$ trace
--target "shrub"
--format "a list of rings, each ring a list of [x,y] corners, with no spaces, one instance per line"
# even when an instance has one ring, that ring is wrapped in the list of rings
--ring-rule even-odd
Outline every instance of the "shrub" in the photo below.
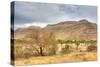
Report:
[[[71,46],[67,45],[66,44],[65,48],[62,48],[62,53],[69,53],[70,52],[69,47]]]
[[[97,46],[93,45],[89,45],[91,46],[88,46],[87,51],[90,51],[88,52],[92,51],[96,51],[97,50]]]

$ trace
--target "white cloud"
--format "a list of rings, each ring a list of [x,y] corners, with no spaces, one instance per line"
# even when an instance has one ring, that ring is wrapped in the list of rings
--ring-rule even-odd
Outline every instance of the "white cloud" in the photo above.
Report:
[[[38,26],[42,28],[47,26],[49,24],[47,23],[36,22],[32,22],[34,23],[31,23],[19,24],[14,25],[15,30],[18,28],[24,28],[32,26]]]
[[[38,26],[43,28],[44,27],[48,25],[49,24],[43,23],[39,23],[33,22],[35,23],[28,23],[24,24],[24,27],[28,27],[33,25],[34,26]]]

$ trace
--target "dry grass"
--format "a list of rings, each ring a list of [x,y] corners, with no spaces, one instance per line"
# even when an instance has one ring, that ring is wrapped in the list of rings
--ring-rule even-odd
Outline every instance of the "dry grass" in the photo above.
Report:
[[[60,55],[48,56],[43,56],[35,57],[31,57],[27,59],[18,59],[14,61],[15,65],[25,65],[38,64],[46,64],[59,63],[71,62],[75,62],[86,61],[93,61],[97,60],[97,56],[96,52],[79,52],[75,53],[72,53]]]

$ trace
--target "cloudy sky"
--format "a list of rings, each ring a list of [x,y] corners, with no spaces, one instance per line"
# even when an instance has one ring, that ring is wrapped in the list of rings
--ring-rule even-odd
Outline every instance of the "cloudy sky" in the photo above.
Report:
[[[14,5],[14,14],[13,13],[12,11],[12,16],[14,15],[14,20],[15,28],[28,26],[33,25],[35,25],[43,27],[47,25],[47,24],[51,24],[56,23],[61,21],[65,21],[74,20],[86,19],[88,20],[96,23],[97,21],[97,8],[96,6],[92,6],[78,5],[61,4],[55,4],[41,3],[25,2],[19,1],[21,2],[17,1],[16,1]]]

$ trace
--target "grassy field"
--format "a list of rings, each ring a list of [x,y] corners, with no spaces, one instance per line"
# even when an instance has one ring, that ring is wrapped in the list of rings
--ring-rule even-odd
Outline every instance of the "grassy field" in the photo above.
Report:
[[[44,56],[32,57],[25,59],[18,59],[14,61],[15,65],[25,65],[38,64],[48,64],[61,63],[70,62],[74,62],[87,61],[96,61],[97,59],[97,53],[95,52],[75,52],[77,53],[73,53],[58,55],[48,56]]]

